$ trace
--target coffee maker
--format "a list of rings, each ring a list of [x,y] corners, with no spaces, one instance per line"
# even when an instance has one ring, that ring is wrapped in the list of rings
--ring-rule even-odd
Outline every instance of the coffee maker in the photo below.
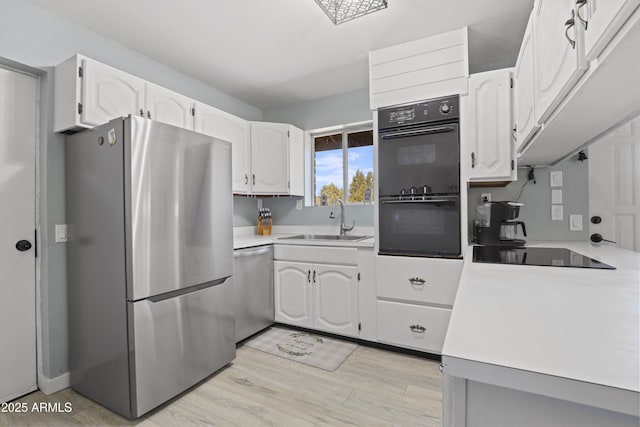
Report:
[[[522,203],[506,201],[498,201],[496,202],[487,202],[480,205],[475,209],[479,218],[475,223],[474,229],[477,244],[481,245],[490,246],[520,247],[526,244],[525,240],[516,238],[517,226],[520,225],[524,236],[527,237],[525,225],[523,221],[517,221]]]

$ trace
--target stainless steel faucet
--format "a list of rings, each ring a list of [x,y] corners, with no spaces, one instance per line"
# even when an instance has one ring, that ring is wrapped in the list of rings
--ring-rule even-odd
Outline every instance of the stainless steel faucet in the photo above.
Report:
[[[345,224],[344,202],[340,199],[338,199],[333,203],[332,209],[330,213],[329,218],[334,219],[335,217],[335,207],[339,202],[341,209],[341,217],[340,232],[340,236],[345,236],[347,232],[353,230],[355,223],[355,219],[350,227]]]

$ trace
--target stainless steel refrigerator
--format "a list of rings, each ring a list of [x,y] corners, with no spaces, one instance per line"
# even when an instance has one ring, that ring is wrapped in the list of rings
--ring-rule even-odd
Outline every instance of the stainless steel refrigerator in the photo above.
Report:
[[[138,117],[118,118],[107,124],[66,137],[66,211],[69,227],[69,240],[67,250],[69,325],[71,388],[129,419],[141,416],[224,367],[235,358],[235,334],[231,278],[233,269],[231,161],[231,143],[190,131]]]

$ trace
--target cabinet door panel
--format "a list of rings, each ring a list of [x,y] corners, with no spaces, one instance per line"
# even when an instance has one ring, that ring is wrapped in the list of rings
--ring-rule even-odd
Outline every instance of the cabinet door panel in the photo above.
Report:
[[[534,103],[535,92],[534,79],[533,44],[532,31],[532,19],[530,16],[514,71],[514,119],[516,131],[516,152],[518,152],[531,137],[539,127],[536,121]]]
[[[198,103],[196,107],[195,122],[195,131],[226,140],[232,143],[232,156],[233,192],[236,194],[248,194],[250,190],[250,126],[249,122],[240,118],[207,105]]]
[[[251,153],[252,189],[253,193],[274,194],[288,194],[289,167],[289,150],[288,125],[271,123],[251,123]]]
[[[509,179],[511,175],[512,146],[511,141],[511,115],[510,74],[509,70],[498,70],[490,72],[473,75],[469,79],[468,114],[465,121],[466,137],[470,142],[471,167],[468,175],[471,180],[492,180]]]
[[[311,284],[308,279],[311,275],[312,265],[303,263],[287,262],[274,261],[275,311],[275,320],[278,322],[311,328],[313,327],[312,302],[313,294],[312,296]]]
[[[358,336],[358,300],[357,277],[357,268],[318,264],[313,266],[312,281],[314,298],[315,329],[351,336]]]
[[[631,14],[640,4],[640,0],[587,0],[586,4],[579,10],[579,15],[588,21],[585,31],[585,53],[588,60],[596,59]]]
[[[147,117],[168,124],[186,129],[193,130],[193,120],[192,109],[194,105],[194,100],[159,86],[147,84],[146,93],[146,105]]]
[[[82,92],[83,105],[82,114],[82,121],[89,125],[101,125],[115,118],[126,116],[130,114],[139,114],[140,109],[143,108],[145,83],[141,79],[100,63],[88,60],[82,60],[83,74],[84,74]]]
[[[584,32],[576,17],[576,24],[568,33],[575,41],[575,47],[572,47],[565,33],[567,28],[564,24],[567,19],[571,18],[575,0],[539,0],[534,9],[534,46],[536,70],[536,99],[535,110],[538,123],[542,123],[547,119],[584,72],[587,64],[584,58]]]

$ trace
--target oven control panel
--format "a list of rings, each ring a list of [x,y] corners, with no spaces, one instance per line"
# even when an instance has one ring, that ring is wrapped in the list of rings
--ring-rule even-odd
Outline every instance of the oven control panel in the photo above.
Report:
[[[443,97],[417,103],[391,107],[378,110],[378,125],[379,129],[393,128],[402,126],[450,120],[459,118],[459,96]]]

